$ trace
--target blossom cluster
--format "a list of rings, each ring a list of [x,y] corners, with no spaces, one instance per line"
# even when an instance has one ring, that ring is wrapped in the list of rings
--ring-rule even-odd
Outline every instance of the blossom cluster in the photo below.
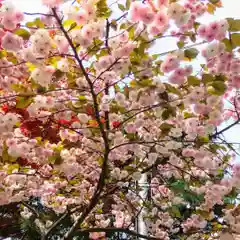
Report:
[[[49,9],[47,13],[34,13],[41,16],[23,26],[24,14],[7,1],[0,7],[0,16],[3,27],[0,32],[1,45],[0,74],[1,97],[0,102],[0,205],[32,201],[31,197],[39,198],[43,206],[54,211],[56,215],[47,219],[43,217],[36,218],[31,209],[24,205],[20,215],[24,219],[32,220],[42,235],[47,235],[49,230],[53,231],[58,216],[68,212],[73,225],[67,228],[76,230],[76,225],[86,229],[96,228],[133,230],[139,215],[146,224],[146,234],[163,240],[178,239],[198,239],[220,233],[214,226],[229,227],[240,233],[238,218],[233,214],[232,205],[240,185],[240,165],[233,163],[235,149],[221,135],[239,122],[239,104],[238,89],[240,85],[240,61],[235,40],[227,37],[235,37],[228,19],[202,24],[197,21],[208,14],[210,8],[216,8],[220,5],[214,1],[187,0],[183,1],[158,0],[141,2],[128,0],[125,5],[118,5],[123,14],[120,18],[110,19],[111,10],[105,0],[77,1],[71,4],[61,0],[42,0]],[[170,52],[152,54],[152,43],[166,37],[174,37],[180,48]],[[191,61],[198,56],[199,50],[190,44],[201,38],[203,62],[199,73]],[[106,236],[105,232],[91,232],[90,237],[95,240]],[[219,126],[230,118],[236,122],[219,131]],[[66,235],[71,237],[73,233],[71,229]],[[142,183],[142,177],[150,178]],[[226,102],[231,104],[230,108],[226,107]],[[239,28],[237,19],[235,29]],[[142,192],[149,196],[142,197]],[[222,210],[217,211],[216,206]]]

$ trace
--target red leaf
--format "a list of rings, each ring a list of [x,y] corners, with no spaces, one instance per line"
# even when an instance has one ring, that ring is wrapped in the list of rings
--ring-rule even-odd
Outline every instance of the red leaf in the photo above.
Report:
[[[120,126],[120,122],[118,121],[114,121],[112,124],[113,128],[118,128]]]

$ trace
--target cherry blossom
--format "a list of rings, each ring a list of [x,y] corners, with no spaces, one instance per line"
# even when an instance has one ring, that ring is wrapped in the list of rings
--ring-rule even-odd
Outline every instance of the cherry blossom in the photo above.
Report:
[[[23,13],[9,1],[1,1],[0,14],[1,27],[0,72],[0,206],[17,205],[19,214],[19,221],[32,224],[41,238],[45,240],[58,235],[65,235],[63,239],[72,239],[78,234],[87,234],[92,239],[102,239],[120,233],[143,238],[166,240],[179,239],[210,239],[224,237],[223,230],[240,234],[238,206],[236,200],[240,185],[240,165],[233,161],[238,152],[234,143],[224,140],[224,134],[239,123],[240,101],[238,90],[240,86],[239,33],[239,19],[227,19],[201,22],[206,17],[221,6],[221,1],[209,1],[191,0],[177,1],[159,0],[115,2],[111,4],[103,0],[80,1],[42,0],[42,4],[48,9],[45,13]],[[176,40],[176,49],[169,52],[159,52],[156,42],[170,39]],[[145,234],[136,231],[136,221],[141,218],[146,225]],[[45,214],[38,214],[35,203],[42,204]],[[123,14],[116,17],[112,10],[117,6]],[[25,14],[31,17],[31,21],[26,22]],[[201,63],[197,59],[201,55]],[[148,179],[143,183],[142,178]]]

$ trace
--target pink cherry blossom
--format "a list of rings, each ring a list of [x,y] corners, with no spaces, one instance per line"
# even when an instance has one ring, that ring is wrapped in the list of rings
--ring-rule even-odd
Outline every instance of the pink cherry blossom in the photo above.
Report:
[[[168,25],[168,17],[166,13],[162,12],[158,12],[155,17],[155,21],[154,19],[156,25],[159,26],[164,26]]]
[[[0,32],[1,46],[0,55],[0,205],[5,209],[18,205],[18,221],[26,223],[30,220],[37,239],[61,236],[72,240],[77,234],[88,233],[91,239],[104,239],[109,237],[113,231],[120,231],[120,238],[126,235],[130,238],[137,235],[136,222],[144,219],[147,234],[139,237],[165,240],[178,239],[201,239],[207,236],[219,238],[219,229],[240,233],[240,215],[234,205],[240,186],[240,168],[236,160],[237,140],[225,139],[225,135],[239,123],[240,105],[240,64],[238,48],[233,44],[237,33],[232,32],[239,19],[227,19],[212,21],[209,16],[212,5],[219,9],[220,3],[198,0],[173,1],[163,0],[131,1],[110,4],[95,0],[70,1],[58,0],[41,0],[46,9],[23,14],[11,1],[1,1],[0,13],[2,28]],[[168,49],[169,41],[175,42],[175,47]],[[212,227],[218,219],[218,229]],[[25,15],[32,19],[26,23]],[[40,205],[45,214],[39,213]],[[20,225],[20,232],[26,231]],[[9,229],[6,222],[5,229]]]
[[[154,21],[155,15],[150,6],[147,5],[142,7],[139,10],[139,20],[140,20],[145,24],[150,24]]]
[[[42,4],[46,5],[50,7],[55,7],[64,2],[62,1],[64,0],[42,0]]]

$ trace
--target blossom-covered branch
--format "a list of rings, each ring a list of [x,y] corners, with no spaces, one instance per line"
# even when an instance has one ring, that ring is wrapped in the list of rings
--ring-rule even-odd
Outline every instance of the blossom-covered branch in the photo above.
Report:
[[[22,12],[9,1],[3,1],[0,7],[1,39],[0,60],[0,198],[1,210],[16,218],[12,223],[21,222],[20,230],[16,233],[19,238],[50,240],[55,238],[70,239],[80,235],[91,239],[114,238],[118,235],[148,239],[171,240],[184,239],[189,240],[219,238],[223,231],[240,233],[240,225],[237,198],[240,180],[240,165],[233,160],[239,155],[237,147],[238,141],[228,141],[224,135],[239,125],[240,105],[239,89],[240,85],[239,34],[240,28],[239,19],[208,20],[208,16],[216,11],[222,4],[220,0],[181,0],[117,1],[110,4],[105,0],[66,1],[62,0],[42,0],[42,4],[47,8],[46,12]],[[0,222],[0,229],[6,229],[4,236],[12,237],[13,228],[7,232],[6,223]],[[169,37],[176,45],[168,52],[163,44],[168,44]],[[138,223],[141,219],[146,227],[144,234],[139,232]],[[13,215],[12,203],[17,210]]]

